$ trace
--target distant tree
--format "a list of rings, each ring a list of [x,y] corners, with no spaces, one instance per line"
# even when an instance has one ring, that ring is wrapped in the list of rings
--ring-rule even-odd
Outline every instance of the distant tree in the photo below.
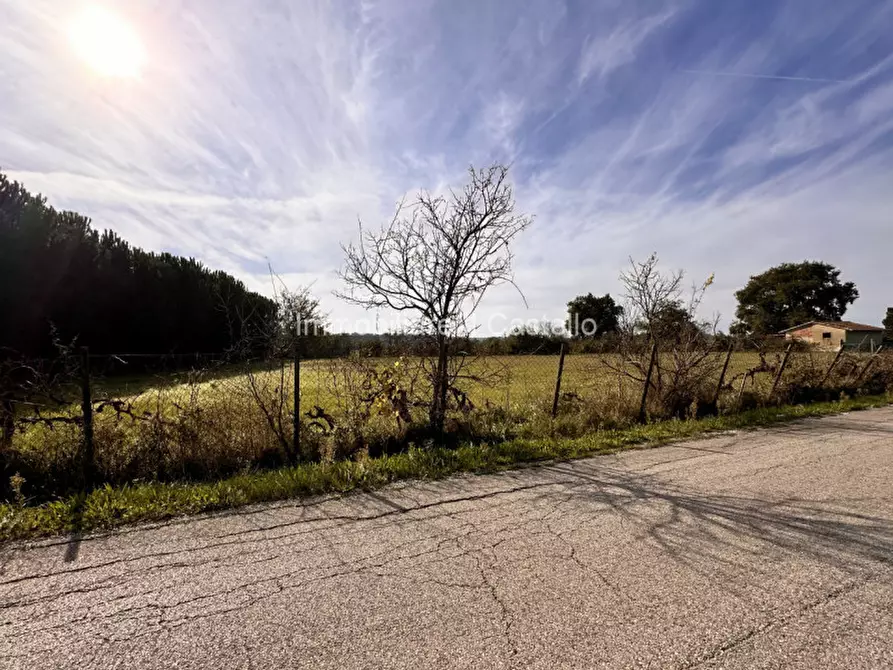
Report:
[[[538,322],[518,326],[512,329],[506,337],[508,353],[513,354],[554,354],[559,352],[562,344],[566,339],[564,335],[549,322]]]
[[[893,340],[893,306],[887,309],[886,315],[883,321],[883,325],[885,330],[885,338]]]
[[[608,333],[618,332],[620,320],[623,314],[623,307],[616,304],[613,298],[608,293],[598,298],[589,293],[577,297],[568,303],[568,318],[566,322],[566,327],[571,336],[577,338],[596,338],[601,337]]]
[[[244,336],[232,351],[242,359],[249,359],[259,355],[274,359],[289,358],[298,353],[303,357],[310,355],[314,357],[323,356],[331,350],[331,345],[321,336],[328,335],[328,321],[321,309],[319,301],[308,286],[288,287],[282,279],[271,270],[272,291],[275,317],[270,319],[252,320],[250,314],[245,314],[239,309],[234,309],[228,305],[224,306],[230,316],[230,320],[240,324],[239,330]]]
[[[701,327],[696,323],[694,314],[679,301],[675,301],[666,304],[655,312],[650,323],[646,322],[640,324],[639,330],[649,335],[653,339],[659,341],[675,341],[695,335],[702,331]]]
[[[859,294],[854,283],[840,281],[840,271],[828,263],[806,261],[801,263],[785,263],[751,277],[746,286],[735,294],[738,301],[736,313],[737,322],[733,326],[733,333],[740,335],[750,334],[761,335],[773,334],[801,323],[816,320],[836,321],[841,319],[848,307],[858,298]]]

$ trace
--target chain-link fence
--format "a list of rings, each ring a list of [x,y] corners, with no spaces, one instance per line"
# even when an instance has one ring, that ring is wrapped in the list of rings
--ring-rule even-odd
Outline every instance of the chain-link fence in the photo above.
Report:
[[[659,351],[645,347],[630,352],[568,353],[563,345],[557,353],[528,355],[478,355],[461,351],[450,356],[446,434],[426,433],[432,394],[433,358],[415,349],[368,352],[296,361],[295,357],[259,360],[237,360],[217,354],[95,354],[81,348],[48,360],[3,359],[0,395],[0,459],[4,497],[14,496],[24,480],[33,495],[45,497],[108,482],[119,484],[139,480],[199,479],[308,460],[350,458],[362,453],[374,456],[443,439],[497,439],[519,435],[543,435],[559,429],[573,432],[663,418],[692,416],[743,409],[771,402],[832,399],[844,394],[883,392],[893,381],[893,356],[883,351],[872,353],[782,349],[769,353],[716,347],[700,352]]]

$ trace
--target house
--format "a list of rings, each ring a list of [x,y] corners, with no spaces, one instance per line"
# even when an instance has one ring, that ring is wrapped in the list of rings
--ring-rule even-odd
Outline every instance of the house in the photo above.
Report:
[[[811,321],[785,330],[780,333],[788,340],[795,340],[812,344],[822,348],[836,351],[843,347],[848,348],[858,348],[863,351],[872,352],[878,349],[882,344],[884,337],[884,328],[846,321]]]

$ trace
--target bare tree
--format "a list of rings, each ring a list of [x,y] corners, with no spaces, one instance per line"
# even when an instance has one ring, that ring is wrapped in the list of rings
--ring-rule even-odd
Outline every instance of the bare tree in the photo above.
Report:
[[[665,273],[661,273],[658,267],[658,256],[654,252],[645,262],[637,262],[630,258],[630,268],[620,273],[620,280],[625,290],[624,296],[627,302],[624,312],[627,319],[633,323],[652,324],[662,309],[669,305],[678,303],[681,297],[684,273],[680,271]]]
[[[700,285],[692,285],[689,295],[685,296],[684,271],[664,272],[660,270],[658,256],[653,254],[643,262],[630,261],[630,268],[620,274],[620,280],[625,289],[626,303],[620,341],[621,363],[608,365],[639,382],[650,384],[664,411],[672,416],[684,416],[696,404],[709,403],[708,392],[721,364],[713,340],[718,321],[716,317],[711,321],[699,320],[698,313],[706,291],[713,281],[712,276]],[[652,376],[648,375],[652,347],[656,352]]]
[[[312,286],[300,286],[292,290],[272,271],[274,298],[276,305],[276,319],[266,336],[273,349],[281,355],[287,355],[296,351],[299,344],[311,338],[326,334],[327,318],[321,309],[319,301],[312,293]]]
[[[349,302],[369,308],[385,308],[414,314],[419,331],[431,335],[436,343],[436,360],[432,367],[433,394],[429,410],[430,425],[437,430],[442,429],[446,408],[450,374],[449,347],[451,339],[469,332],[469,319],[490,287],[503,283],[513,283],[511,242],[533,221],[530,217],[515,213],[515,201],[506,166],[496,164],[484,169],[468,168],[469,180],[462,189],[443,196],[421,191],[413,202],[400,201],[392,220],[378,231],[364,231],[361,222],[359,243],[344,247],[346,262],[341,275],[348,289],[339,296]]]
[[[235,394],[247,394],[276,438],[289,461],[295,462],[301,455],[298,451],[295,436],[297,425],[294,375],[300,372],[292,366],[297,366],[306,342],[325,333],[327,320],[309,287],[290,288],[270,269],[275,307],[271,314],[257,315],[242,313],[234,306],[224,303],[222,307],[241,338],[227,354],[243,368],[243,375],[219,382],[228,392]]]

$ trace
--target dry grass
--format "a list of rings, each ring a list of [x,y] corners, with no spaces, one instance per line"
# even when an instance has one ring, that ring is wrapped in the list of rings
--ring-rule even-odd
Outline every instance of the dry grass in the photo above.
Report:
[[[293,371],[290,366],[273,366],[265,370],[255,369],[249,375],[229,369],[218,375],[192,373],[153,379],[154,386],[139,378],[122,387],[120,380],[96,383],[96,395],[100,400],[115,395],[123,402],[124,414],[107,405],[95,415],[95,463],[100,480],[108,483],[210,479],[254,469],[283,466],[290,458],[282,443],[292,444]],[[515,438],[578,437],[597,430],[626,428],[636,421],[642,385],[616,372],[620,359],[615,355],[580,354],[566,356],[559,415],[553,419],[550,414],[558,366],[558,356],[498,356],[467,360],[458,384],[471,402],[452,410],[448,425],[455,441],[495,443]],[[302,423],[300,461],[329,461],[402,451],[411,446],[429,446],[431,437],[419,428],[425,423],[424,401],[429,392],[416,359],[364,359],[360,361],[322,360],[302,362],[300,376]],[[38,499],[78,490],[82,436],[79,425],[37,425],[16,434],[7,461],[25,480],[25,494]],[[815,351],[792,355],[778,391],[778,400],[800,402],[841,397],[814,390],[834,355]],[[718,409],[724,413],[746,407],[764,404],[775,375],[765,371],[748,379],[743,395],[740,388],[743,374],[761,363],[756,353],[734,353]],[[841,362],[827,385],[849,393],[864,358]],[[334,423],[307,418],[306,412],[320,408]],[[659,399],[652,398],[651,416],[660,417]],[[889,356],[874,368],[893,371]],[[403,409],[397,399],[402,389],[409,392]],[[274,410],[273,417],[258,404],[258,398]],[[77,404],[66,410],[71,417],[79,416]],[[883,392],[885,382],[869,391]],[[772,364],[779,354],[771,354],[766,359]]]

